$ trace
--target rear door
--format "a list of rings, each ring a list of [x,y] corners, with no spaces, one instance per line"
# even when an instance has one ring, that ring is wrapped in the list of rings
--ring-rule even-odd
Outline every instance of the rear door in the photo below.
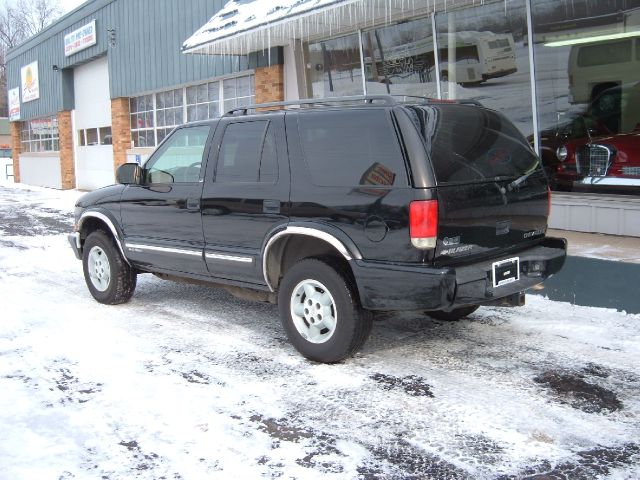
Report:
[[[264,283],[260,254],[263,242],[269,231],[288,221],[290,178],[283,113],[255,117],[237,117],[223,118],[216,132],[202,197],[202,212],[205,246],[205,259],[210,274],[216,277],[255,283]]]
[[[436,183],[439,211],[438,240],[435,255],[436,264],[443,265],[475,257],[492,256],[517,250],[540,240],[546,232],[549,200],[547,182],[539,160],[523,136],[512,123],[499,113],[476,106],[453,104],[444,104],[431,107],[417,107],[413,109],[429,151]]]

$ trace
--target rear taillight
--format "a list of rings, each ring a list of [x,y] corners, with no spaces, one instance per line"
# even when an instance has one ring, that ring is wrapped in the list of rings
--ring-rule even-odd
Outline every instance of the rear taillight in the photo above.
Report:
[[[417,201],[411,202],[409,212],[410,234],[411,242],[414,247],[422,249],[432,249],[436,247],[438,220],[438,204],[437,200],[427,200],[425,201]]]
[[[551,190],[549,186],[547,190],[548,196],[548,203],[547,214],[547,218],[549,218],[550,217],[552,200]]]

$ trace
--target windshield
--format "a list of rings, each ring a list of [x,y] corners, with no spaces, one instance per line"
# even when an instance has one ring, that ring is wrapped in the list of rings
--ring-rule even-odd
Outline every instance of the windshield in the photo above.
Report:
[[[532,174],[537,170],[542,171],[539,160],[523,136],[510,121],[496,112],[475,106],[452,104],[443,104],[434,106],[413,106],[408,109],[426,144],[431,157],[434,171],[438,184],[451,183],[464,183],[474,181],[489,181],[513,179]]]

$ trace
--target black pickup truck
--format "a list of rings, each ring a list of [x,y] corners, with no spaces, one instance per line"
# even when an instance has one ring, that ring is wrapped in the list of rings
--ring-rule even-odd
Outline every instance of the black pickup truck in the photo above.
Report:
[[[213,120],[179,126],[163,142],[144,165],[125,164],[116,172],[119,184],[85,194],[76,204],[75,229],[69,240],[83,266],[88,289],[97,301],[108,304],[126,303],[134,292],[138,273],[152,273],[162,278],[221,286],[240,296],[278,303],[284,329],[299,353],[314,361],[336,362],[354,353],[363,345],[372,327],[371,311],[420,310],[435,318],[456,321],[484,305],[522,306],[525,291],[560,270],[566,257],[566,240],[545,237],[550,203],[548,183],[539,160],[519,131],[501,114],[474,104],[422,101],[401,104],[390,97],[353,97],[340,99],[296,102],[296,109],[285,103],[239,108]]]

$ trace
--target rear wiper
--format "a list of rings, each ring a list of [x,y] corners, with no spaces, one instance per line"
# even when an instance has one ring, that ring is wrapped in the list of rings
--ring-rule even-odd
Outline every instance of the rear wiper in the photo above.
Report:
[[[524,174],[515,180],[508,184],[507,188],[510,191],[516,188],[524,182],[533,174],[538,170],[535,167],[534,169]]]

